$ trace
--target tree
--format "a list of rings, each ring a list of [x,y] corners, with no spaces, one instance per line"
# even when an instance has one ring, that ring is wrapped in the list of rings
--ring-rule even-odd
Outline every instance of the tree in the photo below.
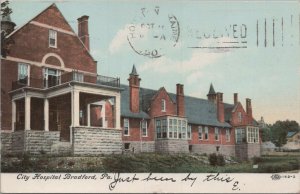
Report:
[[[263,142],[270,141],[271,140],[271,136],[270,127],[266,126],[268,127],[262,128],[262,140]]]
[[[9,15],[11,12],[12,14],[12,12],[11,8],[8,7],[9,1],[7,0],[1,3],[1,15],[2,17],[5,16]]]
[[[7,27],[7,23],[5,28],[2,24],[2,20],[1,21],[1,56],[5,58],[8,53],[9,55],[9,51],[12,44],[14,44],[14,40],[11,38],[6,38],[7,34],[9,34],[14,28],[15,24],[13,22],[10,24],[14,26],[9,30]],[[12,9],[8,7],[10,1],[6,0],[2,2],[1,3],[1,15],[2,19],[6,16],[8,16],[12,13]],[[6,19],[8,19],[7,17]]]
[[[285,144],[286,144],[287,139],[286,138],[288,132],[296,132],[300,131],[299,124],[295,121],[291,121],[288,120],[284,121],[277,121],[271,126],[270,130],[271,136],[271,140],[276,146],[280,147]]]

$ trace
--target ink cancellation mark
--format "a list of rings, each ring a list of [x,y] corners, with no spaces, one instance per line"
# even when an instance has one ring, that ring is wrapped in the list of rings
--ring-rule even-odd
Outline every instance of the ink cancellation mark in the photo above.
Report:
[[[171,14],[166,14],[161,11],[159,6],[155,6],[154,9],[146,8],[141,8],[138,15],[129,26],[128,29],[127,42],[128,40],[129,45],[134,52],[139,55],[151,58],[158,58],[164,55],[167,50],[172,47],[176,46],[179,40],[180,34],[180,26],[178,20],[175,15]]]

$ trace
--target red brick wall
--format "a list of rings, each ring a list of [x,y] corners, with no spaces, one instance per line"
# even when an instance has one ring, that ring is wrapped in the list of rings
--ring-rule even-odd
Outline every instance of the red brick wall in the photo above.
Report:
[[[247,114],[244,109],[242,105],[240,104],[242,103],[238,103],[237,107],[235,112],[232,113],[232,117],[231,124],[232,126],[236,126],[247,125],[248,123],[248,118]],[[238,112],[241,112],[242,116],[242,122],[239,122],[238,119]]]
[[[151,101],[150,110],[149,114],[151,118],[158,117],[158,116],[173,115],[177,115],[176,108],[176,104],[173,102],[164,88],[161,88],[158,92],[154,99]],[[166,103],[166,110],[164,113],[161,109],[161,103],[162,99],[165,99]]]
[[[114,126],[114,113],[113,113],[114,111],[112,106],[109,101],[106,101],[105,106],[105,115],[107,123],[107,127],[109,128],[113,128]]]
[[[64,62],[65,66],[66,67],[74,69],[81,70],[93,73],[96,73],[96,64],[90,56],[87,51],[82,44],[78,37],[63,33],[57,31],[57,48],[53,48],[49,47],[49,42],[48,38],[49,34],[49,29],[37,26],[31,24],[27,24],[15,34],[12,37],[15,42],[15,44],[11,46],[10,56],[24,59],[38,62],[42,62],[43,57],[48,53],[54,53],[60,56]],[[50,60],[51,64],[55,61]],[[39,36],[34,35],[39,33]]]
[[[122,140],[125,141],[139,141],[141,140],[141,136],[140,131],[141,133],[140,124],[140,123],[142,119],[128,118],[129,120],[129,128],[130,128],[129,132],[129,136],[124,136],[124,127],[123,129],[124,123],[124,119],[122,116],[121,120],[122,134]],[[153,127],[150,128],[149,123],[151,121],[147,120],[147,128],[148,132],[147,137],[142,137],[142,141],[153,141],[154,139],[154,134]]]
[[[138,113],[139,111],[139,87],[135,86],[130,86],[130,110],[135,113]]]
[[[57,8],[56,5],[52,5],[49,7],[43,12],[34,18],[33,21],[35,21],[46,24],[52,26],[53,26],[64,29],[65,30],[72,31],[72,29],[63,16]]]
[[[12,108],[11,99],[8,93],[11,91],[12,87],[12,82],[17,80],[18,68],[18,64],[15,62],[5,60],[1,60],[1,130],[11,130],[11,119],[12,115],[11,108]]]
[[[225,129],[218,127],[219,129],[219,141],[215,141],[215,127],[208,126],[208,140],[205,140],[204,133],[203,134],[203,139],[201,140],[200,141],[199,136],[198,129],[199,125],[192,125],[192,138],[193,139],[189,140],[189,144],[215,144],[230,145],[234,145],[235,143],[235,134],[233,129],[230,130],[230,141],[228,142],[226,142],[226,129]],[[205,132],[204,127],[206,126],[202,126],[203,130],[203,132]]]

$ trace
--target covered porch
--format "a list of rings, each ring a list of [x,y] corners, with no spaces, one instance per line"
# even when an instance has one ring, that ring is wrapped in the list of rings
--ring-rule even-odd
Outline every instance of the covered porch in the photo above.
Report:
[[[72,81],[67,83],[44,89],[27,87],[18,89],[11,92],[12,102],[12,131],[43,131],[48,132],[55,131],[60,133],[60,141],[72,142],[72,129],[76,127],[115,129],[120,130],[120,88],[108,86],[89,83],[85,83]]]

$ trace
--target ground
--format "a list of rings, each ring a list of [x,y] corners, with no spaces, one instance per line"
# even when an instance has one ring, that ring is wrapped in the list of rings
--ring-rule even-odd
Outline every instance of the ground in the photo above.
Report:
[[[300,166],[300,153],[286,153],[279,155],[271,155],[258,157],[248,161],[239,162],[234,158],[226,158],[226,162],[221,166],[216,166],[210,165],[209,156],[205,155],[192,154],[179,154],[173,155],[152,153],[144,154],[107,155],[99,156],[74,157],[54,156],[43,155],[39,156],[31,156],[26,154],[22,156],[2,156],[1,165],[1,171],[4,172],[98,172],[124,172],[131,173],[135,172],[140,173],[144,172],[177,173],[183,173],[187,172],[198,173],[212,173],[216,172],[225,173],[271,173],[292,171],[293,172],[299,172]],[[253,164],[258,164],[258,168],[253,168]]]

